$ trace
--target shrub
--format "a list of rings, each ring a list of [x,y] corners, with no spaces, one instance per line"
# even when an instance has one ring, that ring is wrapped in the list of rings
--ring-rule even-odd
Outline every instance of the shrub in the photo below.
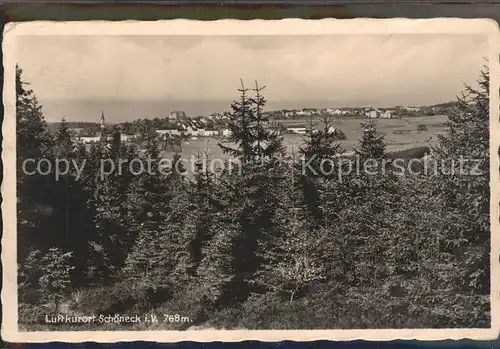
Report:
[[[134,309],[138,311],[146,311],[172,297],[168,289],[157,289],[156,291],[151,288],[133,284],[127,281],[122,281],[111,285],[87,290],[76,299],[73,300],[72,307],[76,310],[89,313],[108,315],[130,311]]]
[[[417,131],[419,132],[423,131],[427,131],[427,125],[425,124],[418,124],[417,127]]]
[[[28,304],[24,303],[20,303],[18,306],[18,313],[19,323],[28,324],[32,324],[43,323],[45,314],[47,314],[47,310],[44,306]]]

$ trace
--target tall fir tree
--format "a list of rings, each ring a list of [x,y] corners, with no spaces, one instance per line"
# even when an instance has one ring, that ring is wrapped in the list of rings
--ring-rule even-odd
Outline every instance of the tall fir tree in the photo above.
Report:
[[[443,200],[446,223],[443,225],[442,238],[443,251],[457,259],[457,265],[462,267],[460,282],[463,289],[484,294],[489,294],[489,281],[490,221],[490,150],[489,146],[490,136],[489,122],[490,118],[490,81],[489,70],[485,68],[477,82],[477,87],[465,85],[465,91],[458,99],[455,107],[448,116],[449,120],[446,124],[445,131],[438,138],[439,143],[433,150],[433,162],[437,165],[438,171],[436,176],[431,177],[439,198]],[[467,258],[461,251],[468,245]]]
[[[359,148],[354,151],[363,159],[377,159],[377,160],[385,158],[387,156],[386,149],[385,136],[381,134],[377,131],[376,124],[375,120],[370,120],[361,124],[363,133],[361,138],[359,141]]]
[[[323,215],[321,209],[320,194],[322,182],[326,180],[337,180],[337,174],[339,170],[338,166],[345,166],[338,160],[344,152],[342,145],[338,140],[337,132],[330,118],[326,117],[322,119],[323,129],[316,129],[311,120],[308,134],[303,140],[304,145],[300,147],[299,154],[300,155],[297,174],[297,185],[300,186],[300,193],[302,198],[302,202],[307,208],[310,217],[310,221],[315,221],[318,225],[323,219]]]
[[[51,225],[53,222],[51,218],[53,211],[52,193],[54,182],[51,176],[43,176],[36,169],[36,165],[41,159],[45,158],[53,164],[52,147],[55,141],[48,131],[41,107],[33,90],[29,88],[29,84],[23,80],[21,68],[16,65],[16,145],[17,167],[16,183],[17,189],[18,255],[19,261],[23,261],[31,250],[45,250],[55,242],[57,234]],[[47,170],[43,166],[41,170]]]
[[[232,104],[232,111],[229,122],[229,127],[232,132],[230,139],[237,146],[234,148],[220,144],[222,150],[240,161],[240,173],[226,171],[219,177],[219,186],[225,188],[220,197],[223,208],[215,215],[209,235],[213,237],[211,241],[203,250],[203,258],[198,273],[209,283],[217,276],[217,266],[222,268],[219,272],[229,276],[216,288],[222,292],[218,297],[231,305],[246,299],[253,288],[252,282],[253,276],[258,270],[261,262],[261,255],[259,251],[262,241],[272,228],[272,221],[281,196],[280,185],[286,175],[281,162],[284,152],[281,137],[267,127],[268,120],[264,112],[266,100],[260,92],[264,89],[256,83],[253,98],[248,97],[249,90],[242,85],[240,91],[240,101]],[[229,229],[219,229],[227,224]],[[216,264],[213,258],[221,258]]]

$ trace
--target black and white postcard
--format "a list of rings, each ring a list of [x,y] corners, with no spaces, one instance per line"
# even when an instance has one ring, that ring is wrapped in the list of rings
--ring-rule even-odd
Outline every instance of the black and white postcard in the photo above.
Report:
[[[4,33],[4,92],[2,214],[3,313],[2,338],[15,342],[105,342],[143,340],[164,342],[191,341],[289,340],[492,339],[499,334],[499,123],[499,25],[488,19],[398,19],[308,20],[290,19],[277,21],[208,21],[176,20],[153,22],[25,22],[6,25]]]

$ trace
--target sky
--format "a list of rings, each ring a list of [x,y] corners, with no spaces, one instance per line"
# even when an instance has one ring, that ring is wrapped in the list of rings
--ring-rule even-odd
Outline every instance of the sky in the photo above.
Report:
[[[264,95],[268,101],[268,110],[286,108],[363,106],[426,105],[453,100],[462,91],[464,83],[474,84],[488,54],[487,35],[453,34],[353,35],[300,36],[24,36],[17,41],[17,62],[23,70],[24,80],[30,83],[41,103],[48,121],[56,121],[63,117],[70,121],[98,121],[102,110],[110,122],[129,121],[139,118],[164,117],[172,110],[183,110],[193,116],[229,110],[231,101],[238,98],[241,78],[247,87],[252,88],[257,80],[261,86],[265,85]]]

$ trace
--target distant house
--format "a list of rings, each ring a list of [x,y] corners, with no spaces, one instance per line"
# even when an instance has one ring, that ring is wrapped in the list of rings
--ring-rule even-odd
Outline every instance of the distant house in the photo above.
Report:
[[[327,131],[327,133],[331,134],[335,134],[337,133],[337,129],[334,127],[329,127]]]
[[[219,131],[213,128],[209,128],[211,127],[204,129],[203,134],[200,134],[200,136],[209,137],[217,136],[219,133]]]
[[[198,128],[193,124],[191,124],[186,127],[186,134],[193,136],[198,136]]]
[[[287,128],[287,130],[289,133],[298,134],[306,134],[306,128],[304,127],[298,127],[293,128]]]
[[[102,139],[101,138],[100,136],[97,136],[93,137],[81,137],[77,138],[82,142],[85,143],[89,143],[98,142]]]
[[[301,116],[311,116],[312,114],[312,112],[311,111],[307,111],[301,110],[297,112],[296,115]]]
[[[202,127],[198,128],[198,136],[202,136],[201,137],[205,136],[205,128],[203,125]]]
[[[387,110],[383,112],[382,111],[381,116],[383,118],[392,118],[392,112],[389,110]]]
[[[170,129],[166,129],[156,130],[156,133],[159,134],[161,139],[165,139],[168,136],[177,136],[181,134],[181,132],[176,128],[168,128]]]
[[[365,116],[368,118],[376,118],[380,117],[380,111],[377,109],[372,108],[368,108],[366,109],[365,110]]]
[[[159,138],[163,140],[164,139],[165,139],[167,135],[170,135],[171,130],[157,130],[155,131],[159,136]]]
[[[419,109],[421,108],[417,107],[410,106],[408,107],[403,108],[406,109],[408,111],[410,111],[415,112],[421,110]]]
[[[227,137],[231,135],[231,131],[228,129],[221,129],[219,133],[221,135],[225,137]]]
[[[344,115],[350,113],[346,110],[338,109],[339,108],[335,109],[329,108],[328,107],[327,112],[334,115]]]
[[[133,135],[121,134],[120,136],[120,140],[123,142],[129,142],[133,140],[136,136],[137,135]]]
[[[188,118],[185,112],[183,111],[171,111],[168,117],[169,120],[187,120]]]

